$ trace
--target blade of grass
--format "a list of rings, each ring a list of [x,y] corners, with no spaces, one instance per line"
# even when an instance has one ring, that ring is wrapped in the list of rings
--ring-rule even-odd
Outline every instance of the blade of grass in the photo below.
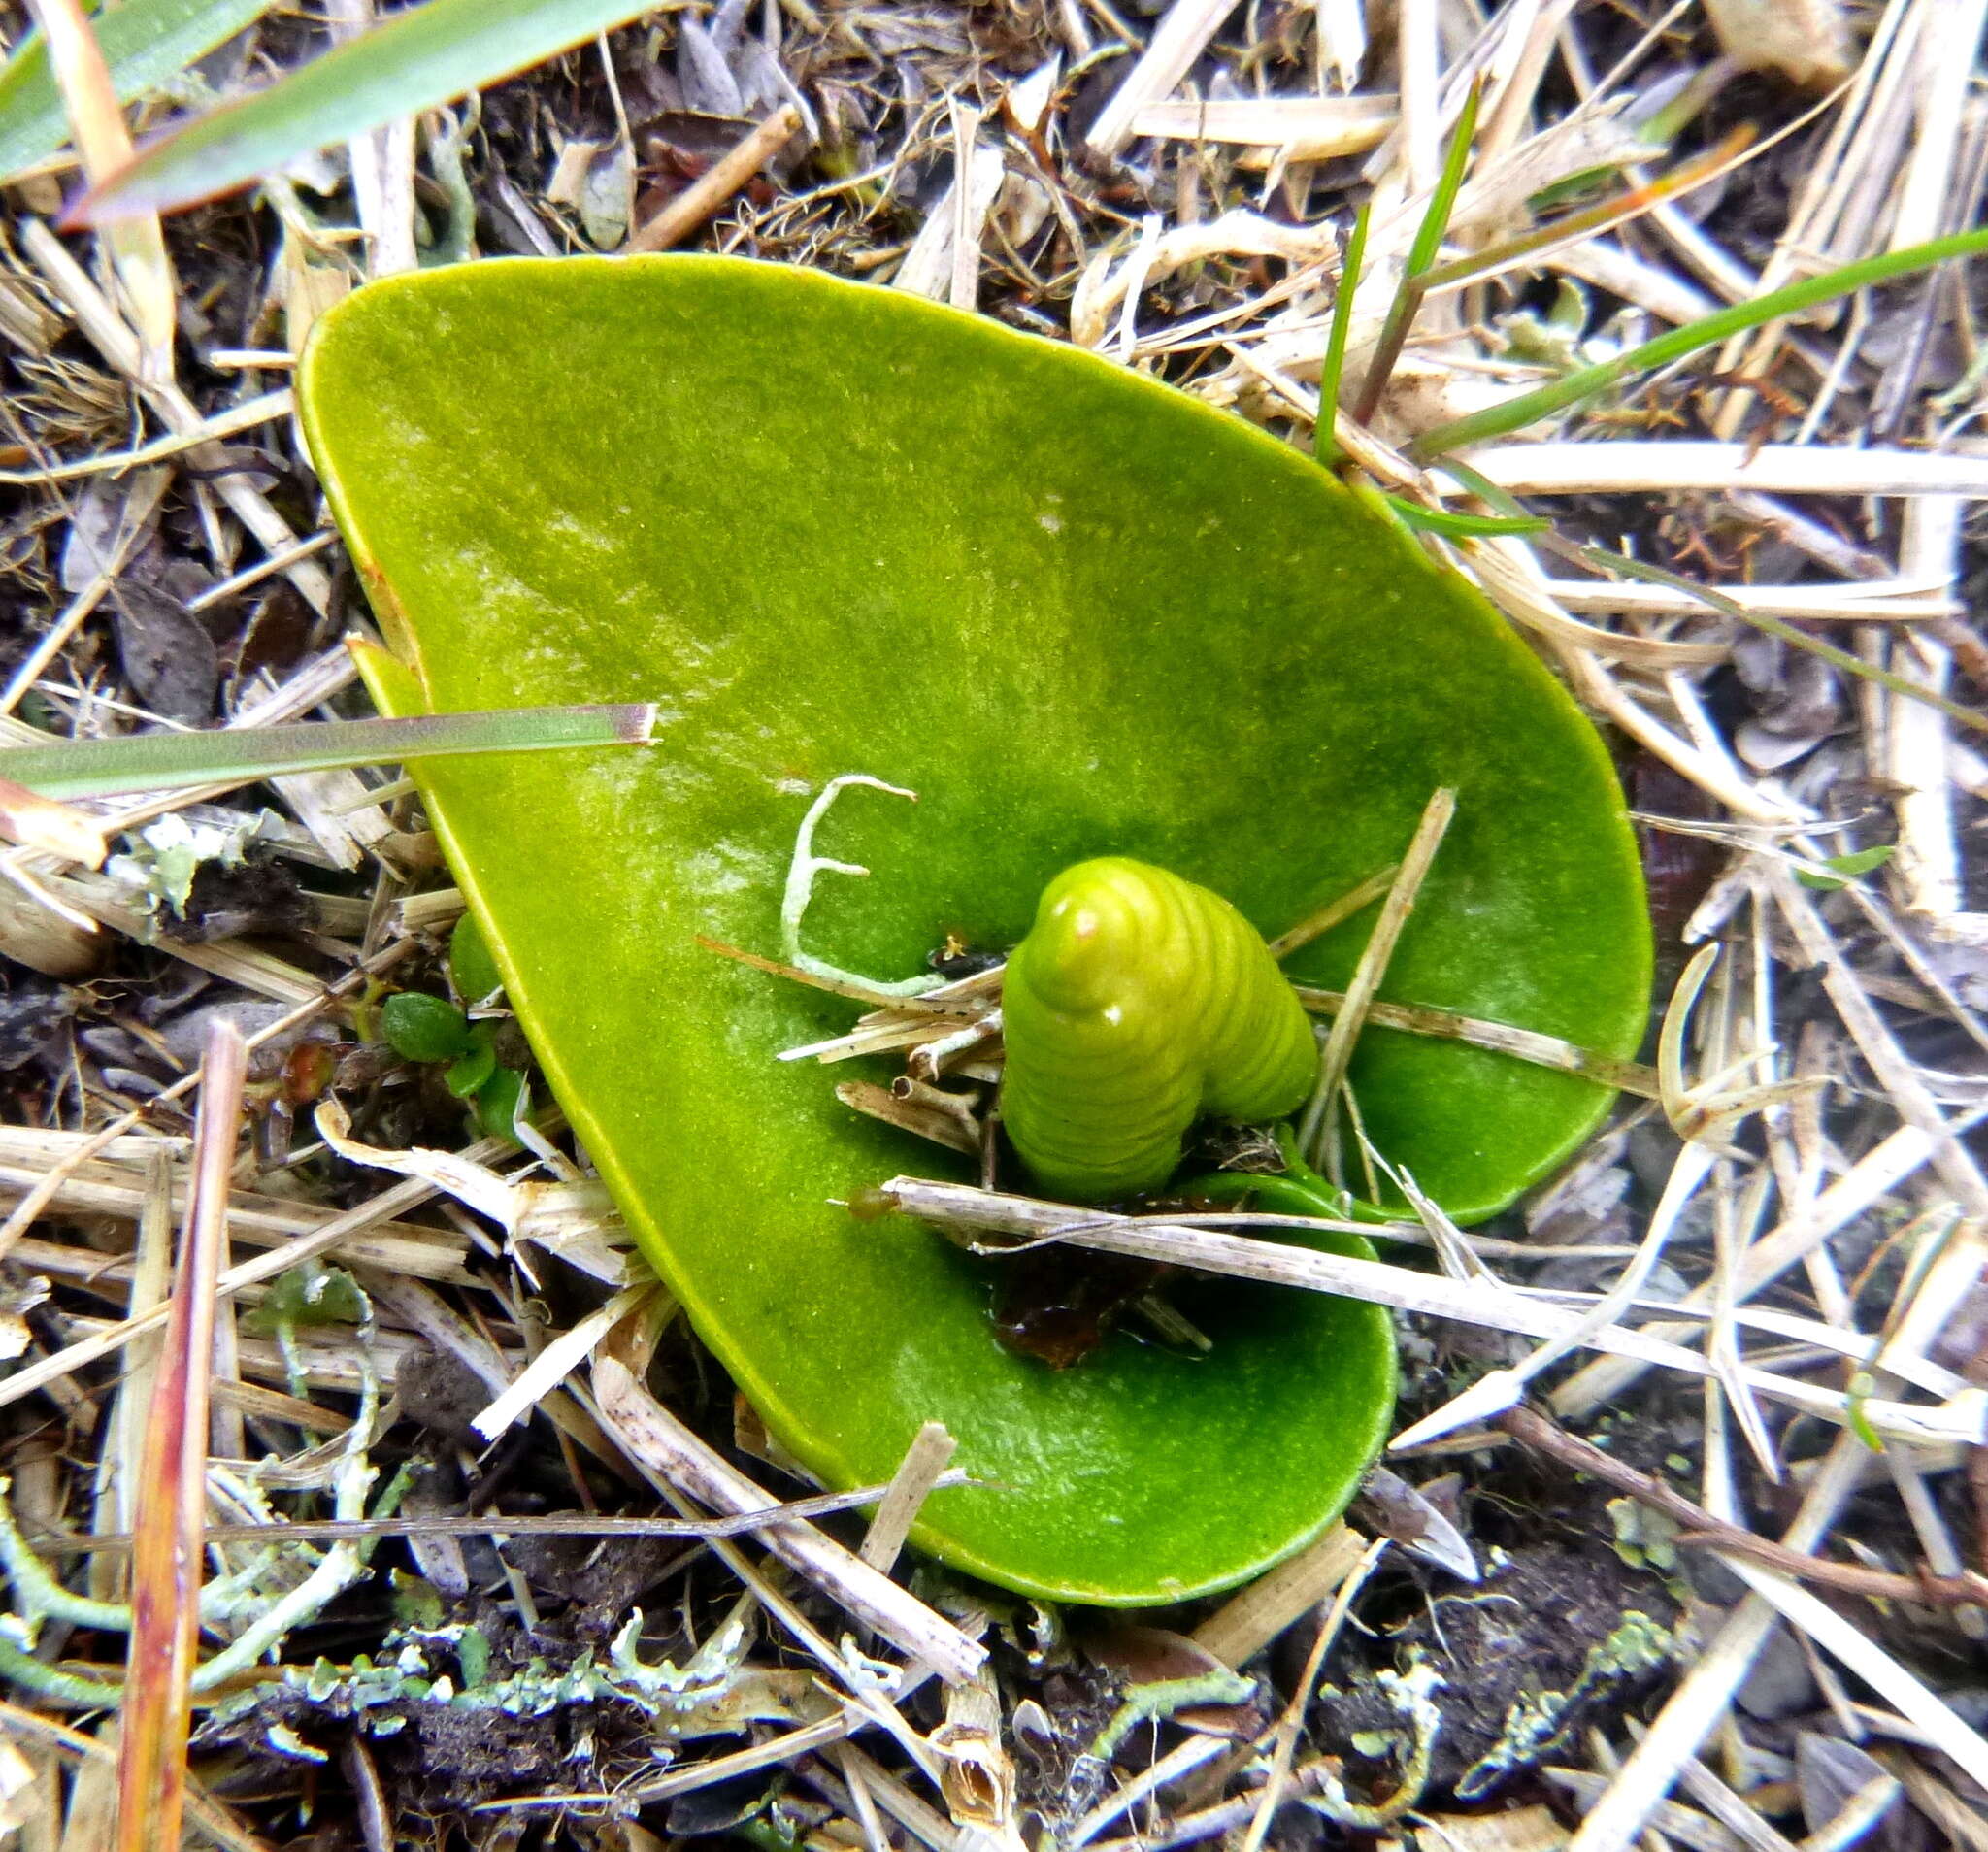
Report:
[[[148,211],[168,211],[215,196],[329,145],[351,140],[398,117],[419,114],[592,40],[649,9],[624,0],[427,0],[321,56],[261,92],[210,112],[162,138],[72,209],[70,225],[97,224]]]
[[[277,774],[358,767],[472,753],[576,748],[645,743],[652,736],[656,711],[649,703],[520,709],[391,719],[371,719],[172,733],[0,749],[0,776],[46,797],[68,800],[234,780],[248,781]]]
[[[1265,943],[1273,958],[1280,962],[1389,892],[1399,872],[1398,862],[1382,868],[1357,885],[1321,906]]]
[[[1748,609],[1711,588],[1653,565],[1604,548],[1553,543],[1550,549],[1615,578],[1640,580],[1684,592],[1721,613],[1747,624],[1824,660],[1847,675],[1865,679],[1905,698],[1933,707],[1960,724],[1977,732],[1988,732],[1987,716],[1809,634],[1774,615]]]
[[[179,1846],[185,1793],[188,1687],[196,1653],[216,1281],[227,1232],[227,1193],[241,1113],[248,1054],[240,1031],[224,1019],[210,1030],[195,1135],[195,1170],[168,1323],[147,1434],[132,1555],[132,1624],[118,1757],[117,1852],[162,1852]]]
[[[1410,529],[1457,537],[1525,536],[1542,533],[1550,529],[1550,522],[1538,515],[1478,515],[1426,508],[1390,493],[1383,498],[1397,517]]]
[[[1451,477],[1462,486],[1505,517],[1514,520],[1529,520],[1535,518],[1532,513],[1518,498],[1480,472],[1457,459],[1445,457],[1441,466],[1443,472]],[[1550,531],[1550,521],[1544,525]]]
[[[1474,78],[1466,96],[1446,152],[1443,169],[1434,189],[1377,340],[1353,415],[1360,424],[1370,423],[1398,357],[1422,296],[1416,281],[1435,260],[1463,181],[1474,134],[1482,84]]]
[[[123,4],[98,12],[91,21],[118,102],[127,103],[165,83],[247,26],[267,10],[270,0],[124,0]],[[48,44],[39,32],[23,40],[0,70],[0,180],[5,180],[57,152],[70,137],[70,122],[50,67]]]
[[[1330,467],[1340,460],[1342,452],[1334,431],[1345,350],[1350,327],[1352,308],[1363,264],[1371,215],[1371,201],[1360,207],[1343,251],[1320,378],[1318,413],[1314,426],[1314,454],[1320,465]]]
[[[1916,273],[1951,259],[1969,257],[1988,249],[1988,229],[1975,229],[1855,262],[1771,292],[1666,333],[1620,355],[1426,433],[1408,446],[1407,455],[1422,462],[1466,446],[1511,433],[1592,397],[1627,378],[1659,368],[1750,329],[1859,290]]]

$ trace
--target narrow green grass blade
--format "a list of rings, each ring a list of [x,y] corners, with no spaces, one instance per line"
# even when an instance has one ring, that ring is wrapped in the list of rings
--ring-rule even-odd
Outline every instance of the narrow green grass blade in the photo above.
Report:
[[[120,102],[128,102],[168,81],[243,29],[267,10],[270,0],[125,0],[124,4],[97,12],[91,21]],[[39,31],[24,39],[0,70],[0,179],[5,179],[58,151],[70,138],[70,125]]]
[[[1360,207],[1342,256],[1339,288],[1335,298],[1320,380],[1319,410],[1314,428],[1314,454],[1321,465],[1330,466],[1340,457],[1340,448],[1334,431],[1344,355],[1350,325],[1352,306],[1363,264],[1371,213],[1371,202]]]
[[[1430,510],[1392,494],[1384,498],[1395,514],[1410,529],[1456,537],[1489,537],[1533,535],[1547,531],[1551,525],[1544,517],[1528,515],[1477,515],[1448,511]]]
[[[1459,459],[1445,455],[1441,465],[1443,472],[1500,514],[1516,521],[1540,520],[1541,526],[1531,531],[1550,531],[1550,521],[1537,515],[1512,494]]]
[[[1414,240],[1363,384],[1355,415],[1362,424],[1371,421],[1424,295],[1422,278],[1437,257],[1461,186],[1474,135],[1482,85],[1481,79],[1474,79],[1461,110],[1445,156],[1444,164]]]
[[[1623,379],[1657,368],[1766,323],[1847,294],[1958,258],[1988,251],[1988,229],[1975,229],[1856,262],[1716,313],[1656,338],[1612,359],[1584,369],[1507,402],[1441,426],[1407,446],[1408,456],[1420,462],[1469,445],[1512,433],[1607,389]]]
[[[0,750],[0,776],[47,797],[65,800],[263,777],[287,773],[356,767],[466,754],[574,748],[643,743],[651,738],[655,708],[639,703],[518,709],[426,717],[309,723],[255,729],[158,733],[114,740],[72,742]]]
[[[1444,164],[1408,259],[1407,274],[1411,280],[1429,269],[1439,251],[1461,186],[1474,134],[1482,88],[1481,80],[1474,80],[1462,106],[1445,156]]]
[[[429,0],[326,53],[259,93],[197,117],[144,150],[131,164],[79,203],[71,218],[78,226],[170,210],[217,195],[333,143],[342,142],[519,72],[637,17],[647,9],[625,0]]]

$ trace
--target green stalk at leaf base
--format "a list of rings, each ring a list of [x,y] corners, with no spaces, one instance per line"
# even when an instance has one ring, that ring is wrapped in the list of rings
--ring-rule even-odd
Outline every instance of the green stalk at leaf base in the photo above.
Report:
[[[1988,228],[1949,236],[1840,267],[1714,314],[1658,337],[1620,355],[1429,432],[1408,446],[1407,455],[1419,463],[1484,440],[1508,435],[1596,395],[1624,379],[1654,370],[1737,335],[1855,291],[1988,249]]]
[[[373,719],[153,734],[111,740],[67,742],[0,750],[0,776],[49,798],[67,800],[233,781],[247,782],[277,775],[469,754],[593,747],[648,742],[653,732],[656,711],[651,703],[532,708],[394,719]]]

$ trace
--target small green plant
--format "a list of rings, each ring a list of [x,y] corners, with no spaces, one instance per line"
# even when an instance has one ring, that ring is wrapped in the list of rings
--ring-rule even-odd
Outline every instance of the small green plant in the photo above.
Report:
[[[486,1136],[510,1136],[524,1092],[521,1073],[499,1062],[493,1025],[471,1020],[462,1008],[443,998],[422,992],[403,991],[386,998],[379,1013],[382,1039],[404,1059],[426,1066],[443,1066],[445,1083],[453,1096],[471,1103],[480,1130]]]

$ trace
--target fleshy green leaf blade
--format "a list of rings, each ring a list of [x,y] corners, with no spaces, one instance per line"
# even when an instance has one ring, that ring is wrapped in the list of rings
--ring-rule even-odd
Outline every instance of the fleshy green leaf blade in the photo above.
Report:
[[[260,92],[198,116],[142,151],[132,164],[83,199],[70,216],[77,224],[94,224],[146,212],[166,212],[232,189],[331,144],[358,136],[400,116],[419,113],[529,68],[635,17],[647,9],[624,0],[427,0],[329,51]]]
[[[387,998],[381,1010],[381,1029],[388,1044],[403,1058],[417,1062],[437,1062],[456,1059],[469,1053],[474,1045],[470,1025],[461,1010],[441,998],[420,991],[402,991]]]
[[[775,1435],[830,1483],[873,1483],[928,1419],[944,1420],[981,1485],[936,1495],[916,1539],[961,1567],[1035,1595],[1130,1605],[1233,1584],[1306,1543],[1338,1510],[1385,1430],[1393,1377],[1387,1326],[1357,1306],[1247,1288],[1196,1287],[1183,1308],[1214,1341],[1205,1358],[1120,1339],[1061,1373],[1000,1347],[986,1312],[999,1274],[901,1217],[862,1224],[832,1204],[905,1170],[960,1174],[950,1155],[846,1111],[825,1071],[777,1054],[849,1028],[852,1005],[712,957],[698,938],[772,952],[795,828],[827,779],[860,771],[921,796],[836,810],[815,849],[871,868],[870,880],[825,882],[807,922],[811,952],[878,976],[913,973],[948,932],[992,950],[1019,940],[1050,876],[1090,854],[1132,853],[1207,885],[1277,933],[1397,858],[1433,788],[1459,786],[1459,813],[1389,970],[1388,997],[1440,1004],[1628,1053],[1646,1019],[1650,948],[1634,843],[1605,748],[1560,688],[1481,599],[1309,459],[1150,380],[985,321],[808,272],[686,256],[493,264],[414,275],[362,290],[321,322],[299,374],[300,411],[329,496],[407,666],[364,658],[370,686],[395,711],[651,694],[677,714],[665,754],[417,767],[430,816],[553,1089],[649,1257]],[[1350,1068],[1369,1133],[1454,1212],[1481,1216],[1563,1158],[1589,1134],[1610,1096],[1577,1077],[1373,1029]],[[1342,983],[1373,922],[1370,912],[1292,954],[1301,980]]]
[[[167,82],[248,25],[269,8],[270,0],[125,0],[124,4],[97,11],[91,22],[120,102],[129,102]],[[46,45],[38,31],[23,40],[0,70],[0,181],[57,152],[71,137],[69,120],[49,61]]]
[[[65,800],[264,777],[276,774],[378,765],[427,757],[591,747],[646,742],[654,724],[654,709],[646,703],[521,709],[417,718],[316,722],[260,728],[197,730],[0,749],[0,777],[47,797]]]

